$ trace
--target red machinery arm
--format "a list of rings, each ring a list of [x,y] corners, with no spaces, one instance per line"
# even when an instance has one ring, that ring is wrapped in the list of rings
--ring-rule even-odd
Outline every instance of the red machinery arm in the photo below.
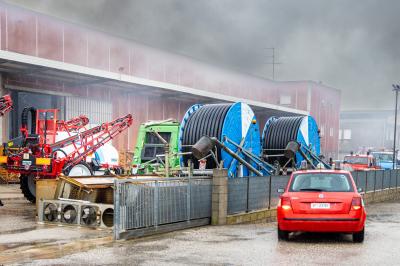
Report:
[[[77,164],[86,158],[86,156],[94,152],[103,145],[111,140],[116,136],[132,125],[133,119],[131,114],[119,118],[112,121],[108,123],[104,123],[99,126],[90,129],[79,133],[78,134],[65,139],[55,143],[50,146],[53,152],[70,145],[74,147],[73,151],[66,155],[64,169],[73,166]]]
[[[10,95],[5,95],[1,97],[0,98],[0,116],[4,116],[4,114],[12,109],[13,105],[12,99],[11,99]]]
[[[66,121],[62,120],[58,120],[57,123],[57,131],[65,131],[69,132],[72,131],[76,131],[84,127],[89,123],[89,119],[85,116],[83,115],[78,116],[80,117],[76,117]]]

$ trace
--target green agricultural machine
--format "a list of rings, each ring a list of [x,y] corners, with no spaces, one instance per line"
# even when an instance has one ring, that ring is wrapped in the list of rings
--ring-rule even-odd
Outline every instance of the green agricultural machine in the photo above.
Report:
[[[140,125],[132,164],[132,173],[141,175],[146,174],[168,175],[172,172],[180,170],[180,163],[178,153],[178,142],[180,123],[171,119],[167,120],[159,121],[150,121]],[[165,164],[166,161],[170,163]]]

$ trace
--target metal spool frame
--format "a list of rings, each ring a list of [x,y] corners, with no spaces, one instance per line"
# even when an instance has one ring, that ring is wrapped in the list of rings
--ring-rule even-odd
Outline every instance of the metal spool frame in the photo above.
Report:
[[[269,156],[267,160],[270,164],[278,161],[281,166],[286,164],[288,159],[282,156],[275,156],[282,154],[287,144],[291,141],[296,141],[312,150],[317,156],[320,154],[320,140],[318,128],[315,120],[310,116],[299,116],[295,117],[271,117],[266,123],[262,135],[262,144],[265,155]],[[300,153],[296,153],[295,163],[297,168],[299,167],[303,158]]]
[[[181,153],[190,152],[193,145],[203,136],[215,137],[222,142],[232,150],[237,152],[238,148],[230,142],[233,142],[251,151],[259,157],[261,154],[260,134],[258,124],[255,118],[254,113],[248,105],[243,103],[234,103],[232,104],[222,104],[194,105],[187,111],[181,124],[179,143],[179,149]],[[246,167],[241,168],[238,174],[238,162],[225,152],[218,148],[216,152],[217,161],[223,161],[223,167],[228,169],[229,177],[235,177],[241,175],[245,176],[251,174]],[[199,162],[192,155],[183,155],[181,158],[181,165],[186,167],[190,158],[196,170],[199,166]],[[207,158],[206,169],[211,169],[217,167],[215,160]]]

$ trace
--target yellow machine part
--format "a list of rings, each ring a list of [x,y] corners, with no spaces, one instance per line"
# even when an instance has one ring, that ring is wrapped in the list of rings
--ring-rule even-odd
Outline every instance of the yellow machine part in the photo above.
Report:
[[[36,158],[36,162],[35,160],[36,165],[50,165],[51,163],[51,158]]]
[[[7,162],[7,156],[0,156],[0,164],[6,164]]]

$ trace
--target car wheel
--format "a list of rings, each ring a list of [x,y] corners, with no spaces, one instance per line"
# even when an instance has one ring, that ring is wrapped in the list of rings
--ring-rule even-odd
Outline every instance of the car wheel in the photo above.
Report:
[[[353,242],[360,243],[361,243],[365,240],[364,239],[365,232],[363,227],[362,231],[354,233],[353,234]]]
[[[289,240],[289,233],[288,231],[280,230],[278,225],[278,240],[285,240],[285,241]]]

